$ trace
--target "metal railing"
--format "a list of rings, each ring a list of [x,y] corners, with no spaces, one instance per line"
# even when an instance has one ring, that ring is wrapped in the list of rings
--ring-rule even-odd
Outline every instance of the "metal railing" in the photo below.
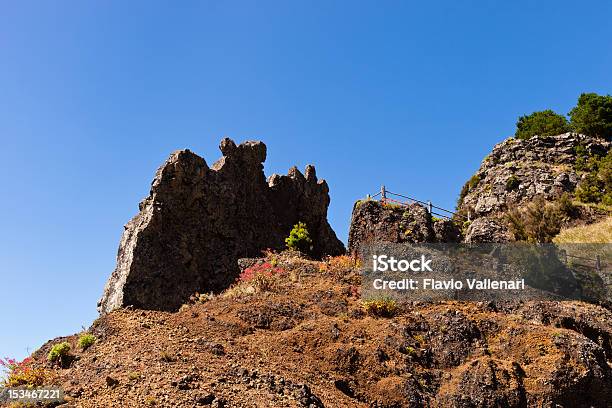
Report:
[[[466,221],[470,221],[470,213],[466,216],[450,210],[434,205],[430,200],[424,201],[402,194],[391,192],[383,185],[380,190],[380,191],[373,195],[368,194],[368,199],[374,199],[380,196],[379,201],[384,204],[387,203],[391,203],[403,206],[407,206],[416,203],[425,207],[431,215],[442,217],[446,219],[451,220],[458,218],[462,219]],[[391,198],[393,197],[398,197],[399,199]],[[408,200],[404,202],[400,199]]]

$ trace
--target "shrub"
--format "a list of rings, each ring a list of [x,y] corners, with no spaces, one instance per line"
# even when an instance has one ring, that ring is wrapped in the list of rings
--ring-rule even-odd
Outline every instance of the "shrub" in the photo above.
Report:
[[[459,207],[463,201],[465,197],[471,190],[477,186],[481,179],[479,175],[475,174],[465,183],[461,190],[460,195],[458,199],[457,206]]]
[[[160,361],[168,363],[176,361],[175,360],[175,358],[170,352],[166,351],[162,351],[160,354],[160,358],[159,356]]]
[[[4,378],[1,384],[7,387],[18,387],[22,386],[31,387],[40,387],[51,382],[53,379],[53,375],[51,371],[41,367],[34,367],[33,362],[31,358],[27,358],[20,362],[19,362],[14,359],[7,358],[5,359],[0,359],[0,366],[4,368],[8,371],[6,378]]]
[[[575,195],[578,200],[585,203],[597,203],[601,201],[604,193],[602,186],[595,174],[590,173],[581,181],[575,191]]]
[[[71,347],[68,342],[63,342],[54,345],[49,352],[48,357],[47,355],[47,360],[51,362],[59,362],[60,364],[68,357]]]
[[[520,180],[515,175],[511,175],[506,181],[506,190],[511,191],[517,189],[520,184]]]
[[[528,139],[536,135],[543,136],[553,136],[568,132],[570,127],[565,117],[556,113],[551,110],[536,111],[529,115],[521,116],[516,123],[516,128],[515,137],[519,139]]]
[[[506,218],[508,225],[516,240],[541,243],[550,242],[559,233],[564,222],[572,218],[575,214],[575,208],[571,201],[566,193],[556,201],[551,203],[547,202],[540,196],[526,206],[520,209],[516,208],[510,211],[506,214]]]
[[[612,96],[608,95],[603,96],[595,93],[582,93],[579,98],[577,105],[570,111],[571,125],[574,131],[588,135],[604,138],[608,140],[612,140]]]
[[[398,306],[396,300],[392,298],[387,296],[382,297],[374,298],[364,300],[362,304],[365,312],[370,315],[378,317],[391,317],[395,315],[398,310]]]
[[[288,249],[300,251],[306,253],[310,252],[312,249],[312,240],[310,237],[306,224],[302,222],[298,222],[298,224],[295,224],[289,235],[285,240],[286,245]]]
[[[238,277],[237,282],[251,282],[256,280],[260,276],[273,277],[285,273],[284,269],[280,267],[274,267],[270,262],[266,262],[261,264],[256,264],[252,266],[245,269]]]
[[[78,339],[77,344],[82,350],[85,350],[95,343],[96,339],[96,337],[91,334],[87,333],[83,333]]]
[[[236,280],[237,286],[242,286],[240,291],[246,293],[269,291],[273,289],[279,276],[284,275],[286,272],[282,267],[274,267],[269,261],[262,264],[257,264],[245,269]]]
[[[612,205],[612,150],[604,157],[591,156],[589,159],[586,166],[580,167],[589,172],[581,181],[575,191],[575,195],[578,200],[585,203],[602,203],[606,205]]]
[[[189,299],[190,303],[195,304],[203,304],[214,298],[215,297],[211,294],[202,293],[196,292],[195,294],[189,297]]]
[[[340,275],[346,274],[356,270],[360,269],[362,265],[361,261],[358,257],[349,255],[339,255],[341,256],[329,257],[323,262],[319,265],[319,269],[321,272],[328,273],[335,276]]]

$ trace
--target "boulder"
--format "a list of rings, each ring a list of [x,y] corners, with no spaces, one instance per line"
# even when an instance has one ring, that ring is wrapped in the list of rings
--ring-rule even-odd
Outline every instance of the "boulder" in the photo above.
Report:
[[[488,217],[481,217],[471,222],[466,231],[465,238],[465,243],[496,243],[509,242],[514,240],[512,234],[508,231],[507,227],[496,220]]]
[[[218,292],[228,287],[236,278],[239,272],[237,259],[247,257],[257,257],[266,248],[281,249],[293,225],[300,221],[305,223],[313,241],[312,257],[344,253],[344,248],[327,221],[327,209],[330,201],[328,186],[324,180],[318,180],[313,166],[306,166],[305,176],[294,166],[286,176],[273,175],[266,181],[262,164],[266,158],[266,145],[261,142],[248,141],[238,145],[227,138],[221,141],[220,148],[223,156],[210,168],[203,158],[188,150],[175,151],[157,171],[148,197],[139,204],[140,212],[126,225],[119,247],[116,267],[108,280],[98,307],[101,314],[130,305],[137,308],[172,311],[178,309],[193,293]]]
[[[422,243],[445,242],[461,242],[461,233],[453,220],[439,220],[433,221],[431,216],[425,207],[417,203],[407,205],[387,204],[372,200],[361,200],[355,203],[353,210],[349,234],[348,250],[352,253],[359,252],[361,246],[370,243]]]

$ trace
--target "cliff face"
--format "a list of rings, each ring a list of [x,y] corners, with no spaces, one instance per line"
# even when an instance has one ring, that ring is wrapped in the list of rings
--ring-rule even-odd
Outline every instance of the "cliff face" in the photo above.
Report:
[[[514,239],[505,227],[503,217],[510,210],[523,207],[538,198],[550,201],[557,199],[564,193],[572,194],[584,175],[576,169],[576,164],[581,157],[603,156],[610,150],[611,143],[602,139],[571,133],[567,133],[556,136],[542,137],[537,136],[524,140],[511,138],[495,146],[492,151],[483,161],[479,169],[464,187],[458,205],[458,212],[464,216],[469,213],[473,222],[465,233],[468,242],[492,239],[504,241]],[[589,214],[586,208],[585,213],[578,216],[587,223],[592,221],[593,214]]]
[[[345,249],[326,220],[329,201],[328,186],[324,180],[317,180],[314,167],[307,166],[305,176],[293,167],[287,176],[273,175],[266,181],[262,165],[266,157],[266,146],[261,142],[246,142],[237,146],[231,139],[224,139],[219,147],[224,156],[211,167],[200,157],[188,150],[175,151],[156,173],[149,196],[140,203],[140,213],[126,225],[119,248],[116,267],[106,285],[98,310],[103,314],[120,307],[131,305],[137,308],[171,311],[178,309],[190,295],[196,292],[219,291],[228,287],[238,275],[237,259],[241,257],[258,256],[266,248],[280,249],[294,224],[300,221],[305,222],[313,240],[313,256],[341,254]]]

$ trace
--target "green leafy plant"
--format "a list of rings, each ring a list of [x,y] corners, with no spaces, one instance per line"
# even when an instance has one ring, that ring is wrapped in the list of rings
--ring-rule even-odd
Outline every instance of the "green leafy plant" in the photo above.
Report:
[[[302,222],[298,222],[298,224],[295,224],[289,235],[285,240],[286,245],[288,249],[301,251],[307,253],[312,251],[312,246],[313,242],[308,232],[306,224]]]
[[[463,234],[465,235],[468,229],[472,222],[467,220],[463,222],[461,227],[462,233]]]
[[[520,181],[516,175],[511,175],[506,181],[506,190],[510,191],[514,190],[519,187],[520,183]]]
[[[367,299],[362,302],[363,309],[367,314],[378,317],[391,317],[395,315],[398,310],[398,306],[396,300],[388,296],[384,296],[380,297]]]
[[[592,156],[588,158],[587,165],[580,167],[588,172],[579,183],[575,191],[575,195],[578,200],[585,203],[601,203],[605,205],[612,205],[612,150],[604,157]]]
[[[612,140],[612,96],[608,95],[599,95],[595,93],[582,93],[579,98],[577,104],[570,112],[571,126],[574,131],[588,135],[604,138],[608,140]]]
[[[516,123],[516,128],[515,137],[519,139],[528,139],[536,135],[541,136],[553,136],[568,132],[570,127],[565,117],[556,113],[551,110],[536,111],[529,115],[521,116]]]
[[[88,333],[84,333],[78,338],[77,345],[83,350],[85,350],[95,343],[96,339],[97,338],[93,335]]]
[[[477,174],[475,174],[465,183],[461,190],[460,195],[458,199],[457,206],[459,207],[463,201],[463,200],[468,193],[477,186],[481,179],[481,177]]]
[[[71,348],[70,344],[67,342],[64,342],[53,345],[47,356],[47,360],[51,362],[58,362],[62,365],[69,355]]]

